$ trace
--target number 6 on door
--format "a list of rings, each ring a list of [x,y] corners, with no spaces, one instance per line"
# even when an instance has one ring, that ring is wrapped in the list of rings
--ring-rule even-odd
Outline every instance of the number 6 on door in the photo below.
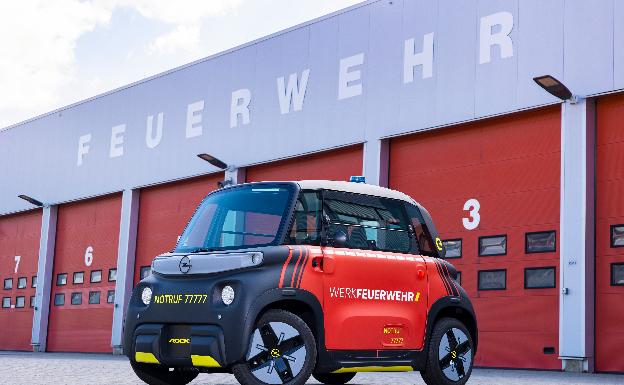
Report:
[[[476,229],[479,225],[480,221],[480,212],[479,214],[480,206],[480,202],[476,199],[470,199],[464,204],[463,209],[465,211],[469,211],[469,218],[462,218],[462,222],[464,227],[468,230],[472,230]]]

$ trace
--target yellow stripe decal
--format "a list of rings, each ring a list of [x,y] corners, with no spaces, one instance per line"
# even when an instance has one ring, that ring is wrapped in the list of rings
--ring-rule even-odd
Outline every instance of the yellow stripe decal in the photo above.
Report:
[[[371,366],[367,367],[354,367],[342,368],[332,372],[333,373],[347,373],[368,372],[399,372],[414,371],[413,367],[409,366],[386,366],[388,367],[380,366]]]
[[[136,352],[135,355],[135,361],[137,362],[155,364],[160,364],[160,363],[156,357],[151,353],[141,352]]]
[[[193,365],[193,366],[200,367],[218,368],[222,366],[215,360],[215,359],[210,356],[192,355],[191,357]]]

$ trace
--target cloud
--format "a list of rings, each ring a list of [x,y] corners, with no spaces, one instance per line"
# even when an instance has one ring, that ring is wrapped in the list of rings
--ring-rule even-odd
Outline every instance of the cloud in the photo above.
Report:
[[[39,0],[23,0],[18,2],[0,1],[0,120],[0,128],[22,112],[32,110],[33,106],[49,108],[58,102],[60,89],[73,78],[74,66],[74,50],[78,37],[100,25],[108,23],[111,15],[104,9],[88,2],[64,0],[59,1]]]

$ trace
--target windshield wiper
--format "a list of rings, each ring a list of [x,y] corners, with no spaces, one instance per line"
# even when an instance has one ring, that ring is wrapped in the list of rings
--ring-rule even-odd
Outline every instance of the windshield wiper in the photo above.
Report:
[[[218,248],[213,248],[197,247],[199,248],[195,248],[188,251],[185,251],[185,253],[195,253],[208,252],[219,251],[222,249]]]

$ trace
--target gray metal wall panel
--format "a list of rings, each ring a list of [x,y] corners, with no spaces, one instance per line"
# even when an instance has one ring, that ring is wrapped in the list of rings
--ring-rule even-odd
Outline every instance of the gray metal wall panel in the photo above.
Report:
[[[398,38],[400,58],[397,62],[400,66],[393,71],[400,76],[399,81],[400,86],[399,93],[400,114],[398,128],[391,133],[419,130],[436,124],[438,118],[436,101],[438,93],[437,86],[438,75],[435,67],[436,55],[439,51],[436,46],[438,34],[438,9],[439,3],[435,1],[419,0],[406,0],[403,17],[403,30],[399,40]],[[434,60],[433,77],[423,78],[423,67],[414,68],[414,78],[412,83],[404,84],[403,79],[403,53],[405,40],[414,38],[415,44],[414,52],[423,52],[423,36],[430,33],[434,33]]]
[[[437,123],[443,125],[445,121],[455,122],[474,118],[475,88],[475,77],[476,65],[475,56],[477,29],[476,17],[477,13],[476,0],[439,0],[439,10],[438,31],[435,43],[435,62],[434,71],[437,85],[435,97],[436,101]]]
[[[564,14],[564,0],[523,0],[519,3],[517,44],[518,54],[518,68],[517,101],[519,108],[532,106],[537,103],[553,103],[559,100],[542,90],[532,79],[537,76],[549,74],[559,79],[563,79],[563,56],[564,38],[563,34]]]
[[[513,110],[516,105],[518,80],[517,73],[518,66],[517,61],[518,49],[517,44],[513,44],[513,53],[511,57],[502,58],[501,48],[495,45],[490,48],[491,62],[482,64],[476,66],[476,78],[475,115],[479,117],[491,115],[501,111]],[[513,15],[518,15],[518,0],[480,0],[477,17],[477,39],[480,39],[480,25],[482,17],[502,12],[509,12]],[[513,28],[509,36],[512,42],[518,42],[518,17],[515,17]],[[475,61],[479,63],[479,50],[478,47],[475,51]]]
[[[608,91],[613,89],[613,17],[614,5],[613,0],[589,1],[565,0],[564,43],[564,77],[563,82],[576,94],[582,95]]]
[[[624,88],[624,2],[620,1],[615,1],[614,8],[614,21],[613,19],[614,27],[614,89],[620,89]]]
[[[0,151],[4,160],[0,170],[0,214],[23,210],[30,206],[15,197],[22,192],[52,204],[217,171],[194,156],[205,151],[236,165],[242,166],[459,122],[556,101],[532,83],[532,76],[549,73],[561,78],[576,94],[594,94],[624,87],[624,15],[624,5],[615,1],[588,2],[565,0],[540,1],[536,0],[398,0],[369,2],[172,71],[49,114],[0,132]],[[479,30],[481,17],[503,10],[513,13],[513,56],[501,60],[498,46],[491,49],[493,61],[479,64]],[[434,58],[432,78],[423,79],[420,67],[415,68],[413,82],[404,85],[404,40],[415,38],[415,51],[422,48],[424,34],[434,32]],[[310,74],[303,110],[281,115],[276,79],[310,68]],[[359,67],[363,94],[338,101],[339,60],[363,52],[365,62]],[[245,87],[251,91],[251,124],[230,128],[230,107],[232,91]],[[186,138],[187,105],[203,100],[202,135]],[[149,149],[146,143],[146,116],[164,114],[163,137],[158,146]],[[110,158],[111,127],[125,123],[124,156]],[[82,166],[77,166],[79,137],[88,133],[92,135]]]

